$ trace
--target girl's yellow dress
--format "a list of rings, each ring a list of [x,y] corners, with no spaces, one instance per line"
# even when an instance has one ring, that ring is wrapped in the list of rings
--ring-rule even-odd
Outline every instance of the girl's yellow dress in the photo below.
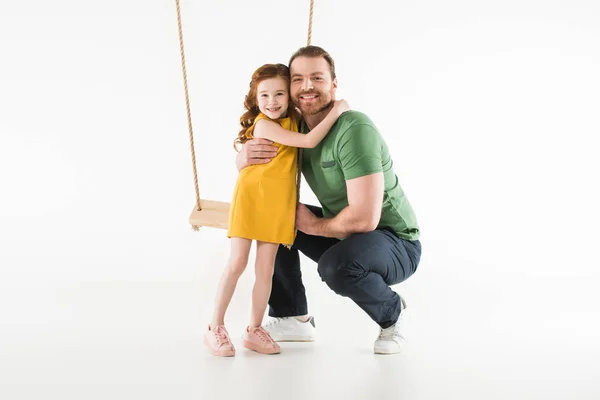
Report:
[[[297,200],[296,185],[298,154],[298,148],[273,143],[278,148],[277,154],[269,163],[249,166],[240,171],[234,190],[229,216],[228,237],[238,237],[291,246],[295,238],[295,217]],[[285,129],[298,132],[298,122],[293,114],[292,116],[275,120]],[[249,139],[253,138],[252,133],[257,122],[261,119],[270,119],[261,112],[255,119],[254,123],[247,131],[245,136]]]

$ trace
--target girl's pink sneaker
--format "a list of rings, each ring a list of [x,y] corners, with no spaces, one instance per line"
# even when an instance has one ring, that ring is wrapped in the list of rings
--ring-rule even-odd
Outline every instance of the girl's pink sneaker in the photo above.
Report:
[[[273,340],[268,332],[261,327],[257,327],[253,328],[247,327],[245,332],[243,336],[243,346],[247,348],[263,354],[275,354],[280,353],[280,346]]]
[[[208,324],[208,329],[205,333],[204,338],[204,343],[209,349],[213,355],[218,356],[226,357],[230,357],[235,355],[235,349],[231,341],[228,333],[226,329],[223,325],[212,327]]]

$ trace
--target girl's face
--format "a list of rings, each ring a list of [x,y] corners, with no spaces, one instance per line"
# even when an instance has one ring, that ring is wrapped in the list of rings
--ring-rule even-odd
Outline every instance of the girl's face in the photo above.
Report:
[[[286,81],[282,78],[272,78],[261,81],[258,85],[257,90],[257,102],[260,111],[271,119],[285,118],[287,113],[289,98],[289,89]]]

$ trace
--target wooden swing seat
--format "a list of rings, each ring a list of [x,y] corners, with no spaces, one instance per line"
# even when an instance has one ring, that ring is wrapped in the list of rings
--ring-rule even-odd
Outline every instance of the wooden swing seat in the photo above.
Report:
[[[196,231],[200,227],[206,227],[224,229],[228,229],[230,203],[210,200],[201,200],[201,210],[195,205],[189,217],[189,222]]]

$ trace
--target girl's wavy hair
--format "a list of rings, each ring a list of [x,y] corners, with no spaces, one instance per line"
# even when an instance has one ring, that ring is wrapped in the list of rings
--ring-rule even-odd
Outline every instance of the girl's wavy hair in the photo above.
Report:
[[[243,144],[247,141],[246,132],[253,124],[255,119],[260,112],[257,102],[257,90],[259,83],[265,80],[278,77],[284,79],[289,88],[290,80],[290,75],[289,68],[283,64],[265,64],[257,69],[253,74],[249,86],[249,92],[245,97],[244,106],[246,110],[240,118],[241,129],[233,144],[235,150],[238,151],[237,144]],[[288,103],[287,116],[291,116],[291,114],[296,112],[293,102],[288,97]],[[289,97],[289,89],[288,90]]]

